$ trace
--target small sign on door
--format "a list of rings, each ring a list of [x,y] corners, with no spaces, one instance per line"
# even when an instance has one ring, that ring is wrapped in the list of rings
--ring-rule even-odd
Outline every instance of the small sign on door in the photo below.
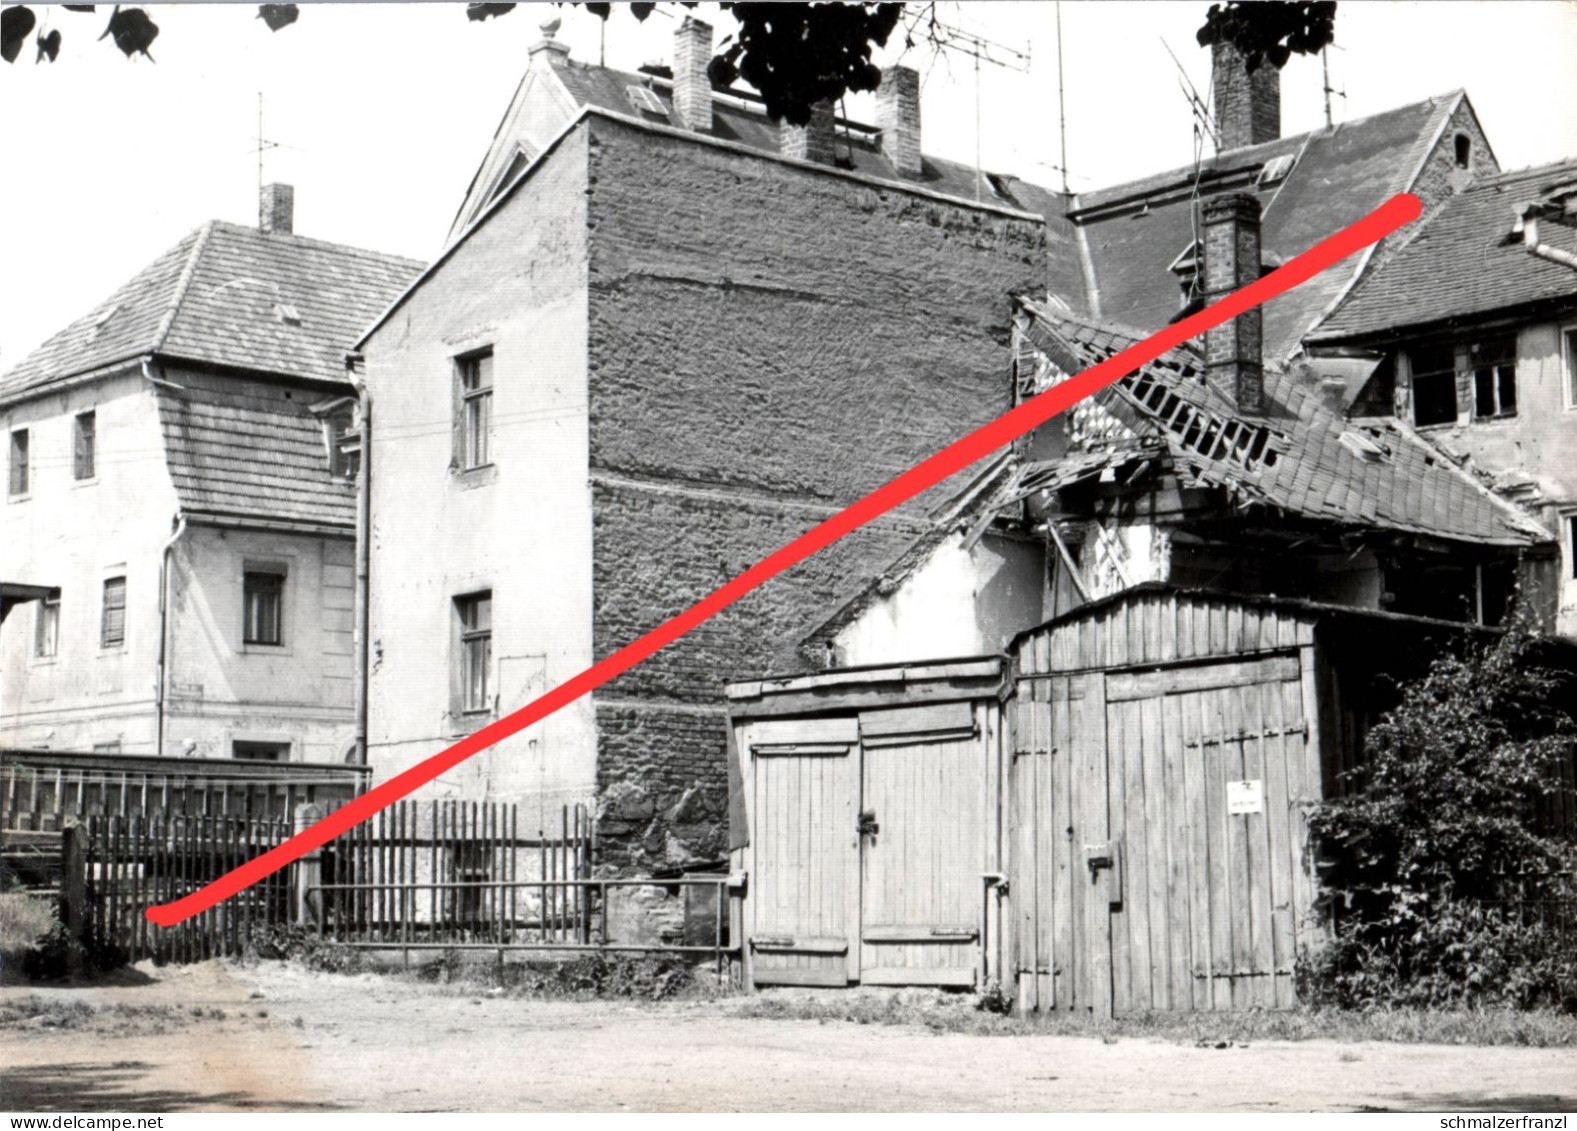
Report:
[[[1227,781],[1226,793],[1228,812],[1232,815],[1262,813],[1263,809],[1263,789],[1261,780]]]

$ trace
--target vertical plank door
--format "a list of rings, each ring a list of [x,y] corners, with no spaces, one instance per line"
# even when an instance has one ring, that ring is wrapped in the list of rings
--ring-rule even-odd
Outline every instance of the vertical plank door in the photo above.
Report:
[[[863,763],[863,834],[860,980],[866,984],[974,987],[979,975],[984,888],[982,877],[990,858],[986,841],[989,757],[970,703],[960,702],[861,713],[859,721]]]
[[[859,783],[857,722],[853,717],[824,719],[766,720],[744,727],[743,744],[748,747],[753,781],[750,888],[745,907],[752,982],[757,985],[843,986],[858,980],[859,856],[858,809]]]

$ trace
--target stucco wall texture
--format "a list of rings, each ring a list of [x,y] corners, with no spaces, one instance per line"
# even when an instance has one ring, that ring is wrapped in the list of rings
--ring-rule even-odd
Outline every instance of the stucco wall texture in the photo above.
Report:
[[[593,645],[598,659],[658,624],[819,521],[1011,405],[1008,348],[1012,293],[1043,290],[1047,273],[1043,224],[1020,218],[593,118],[589,126],[589,435],[593,504]],[[857,533],[774,581],[596,694],[604,860],[647,867],[721,855],[724,831],[725,732],[721,690],[726,680],[795,669],[797,640],[917,537],[943,488]]]

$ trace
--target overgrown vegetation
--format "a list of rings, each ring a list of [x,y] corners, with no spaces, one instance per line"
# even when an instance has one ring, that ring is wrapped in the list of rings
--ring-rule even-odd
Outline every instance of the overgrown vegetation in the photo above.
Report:
[[[1368,733],[1365,764],[1350,796],[1323,804],[1311,817],[1311,830],[1321,855],[1321,885],[1338,927],[1334,940],[1300,962],[1300,991],[1310,1004],[1365,1010],[1401,1007],[1472,1009],[1491,1007],[1577,1009],[1577,845],[1572,827],[1558,818],[1572,805],[1570,766],[1577,734],[1571,712],[1577,693],[1571,676],[1540,665],[1537,639],[1519,622],[1492,643],[1471,646],[1462,656],[1440,656],[1425,677],[1403,688],[1401,703]]]
[[[325,940],[310,928],[295,923],[254,925],[247,939],[245,951],[247,959],[289,961],[315,971],[334,973],[355,973],[367,968],[363,952],[358,948],[344,946]]]

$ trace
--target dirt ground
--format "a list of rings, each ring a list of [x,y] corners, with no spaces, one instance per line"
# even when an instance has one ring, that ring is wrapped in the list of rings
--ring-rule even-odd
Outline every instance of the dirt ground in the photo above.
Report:
[[[1317,1041],[1256,1043],[1222,1049],[1156,1040],[1057,1036],[992,1037],[934,1032],[918,1027],[742,1017],[744,999],[663,1003],[538,1001],[370,975],[326,975],[272,962],[250,967],[209,963],[193,967],[131,970],[114,983],[81,987],[0,989],[0,1010],[38,995],[52,1007],[34,1020],[0,1030],[0,1106],[13,1111],[153,1111],[829,1110],[1266,1111],[1438,1110],[1577,1111],[1577,1050],[1473,1047]]]

